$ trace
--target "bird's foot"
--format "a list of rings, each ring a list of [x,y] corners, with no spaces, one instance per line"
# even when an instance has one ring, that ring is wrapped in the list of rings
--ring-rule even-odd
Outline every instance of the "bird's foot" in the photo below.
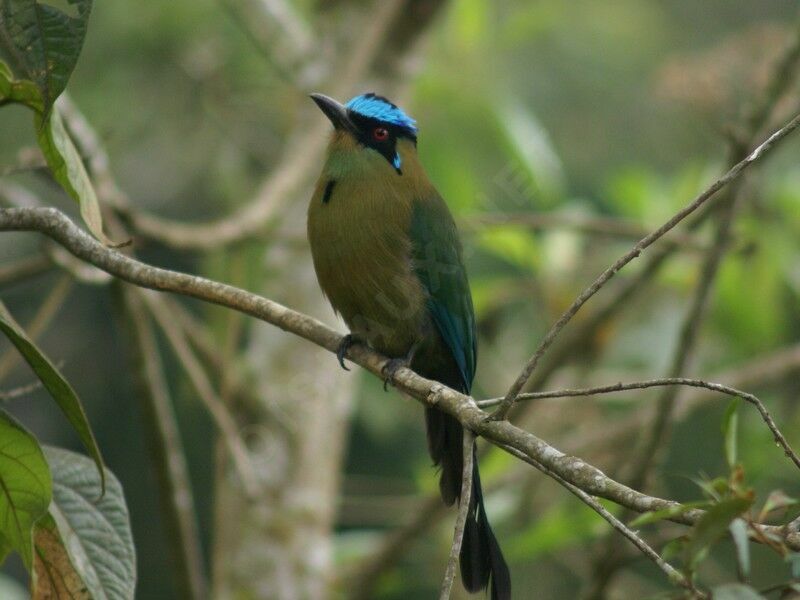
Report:
[[[403,357],[399,358],[394,358],[387,361],[381,369],[381,373],[383,377],[384,391],[388,391],[388,385],[393,382],[397,372],[402,368],[408,367],[410,363],[410,359],[407,357]]]
[[[339,363],[344,370],[349,371],[351,370],[345,365],[344,359],[346,354],[350,347],[359,342],[359,340],[352,334],[347,334],[342,339],[337,349],[336,354]]]

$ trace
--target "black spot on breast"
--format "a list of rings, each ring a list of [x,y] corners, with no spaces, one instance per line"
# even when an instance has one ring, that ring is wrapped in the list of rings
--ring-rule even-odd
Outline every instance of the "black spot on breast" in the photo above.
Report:
[[[323,204],[327,204],[330,201],[336,182],[335,180],[330,180],[326,185],[323,196],[322,200]]]

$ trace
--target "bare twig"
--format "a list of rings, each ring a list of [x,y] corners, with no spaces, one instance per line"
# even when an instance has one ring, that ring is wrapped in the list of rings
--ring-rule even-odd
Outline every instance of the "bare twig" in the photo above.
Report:
[[[695,588],[691,581],[673,567],[666,561],[644,540],[605,508],[592,496],[573,484],[567,481],[555,472],[531,459],[513,448],[504,448],[509,453],[532,465],[543,473],[552,478],[600,515],[615,530],[625,537],[661,570],[662,570],[671,582],[692,591],[698,597],[706,598],[707,596]]]
[[[726,395],[740,398],[756,407],[763,420],[772,433],[776,442],[795,465],[800,469],[800,459],[778,428],[773,418],[761,400],[754,395],[732,387],[717,383],[702,380],[686,378],[665,378],[659,379],[607,385],[589,388],[556,390],[540,392],[524,393],[518,396],[518,400],[588,396],[659,387],[675,387],[682,386],[706,389]],[[478,406],[482,408],[494,406],[502,402],[503,398],[495,398],[476,402]]]
[[[146,420],[151,452],[158,479],[163,510],[168,531],[168,543],[172,553],[180,596],[200,600],[208,596],[193,496],[183,447],[160,357],[157,340],[136,289],[126,286],[121,290],[125,315],[129,323],[130,334],[135,340],[132,349],[143,415]]]
[[[466,429],[463,432],[463,463],[461,492],[459,502],[459,511],[454,528],[453,539],[446,569],[440,591],[439,600],[449,600],[452,586],[457,569],[464,531],[468,516],[472,487],[474,440],[472,432]]]
[[[146,265],[96,241],[60,212],[52,208],[31,208],[27,209],[0,209],[0,231],[37,231],[46,235],[79,257],[123,280],[138,286],[181,294],[234,309],[272,324],[334,353],[341,343],[342,336],[317,320],[263,297],[212,280]],[[566,455],[537,437],[505,421],[490,421],[472,399],[439,383],[423,378],[407,368],[400,368],[392,379],[397,388],[428,406],[435,406],[458,419],[462,425],[496,445],[514,448],[589,494],[605,498],[638,512],[680,507],[678,503],[642,493],[612,479],[595,467],[576,457]],[[354,345],[347,352],[348,359],[380,377],[389,359],[362,345]],[[800,550],[800,533],[766,525],[763,530],[780,537],[792,549]],[[678,523],[693,524],[705,513],[695,508],[670,519]]]
[[[561,330],[590,298],[610,280],[620,269],[639,256],[641,252],[668,232],[712,197],[718,191],[734,180],[745,170],[776,147],[780,141],[800,126],[800,115],[797,115],[788,123],[772,135],[692,201],[660,227],[642,239],[629,251],[607,269],[587,288],[583,291],[550,329],[539,346],[507,393],[503,402],[490,417],[494,420],[501,420],[505,419],[517,396],[527,382],[540,360]]]

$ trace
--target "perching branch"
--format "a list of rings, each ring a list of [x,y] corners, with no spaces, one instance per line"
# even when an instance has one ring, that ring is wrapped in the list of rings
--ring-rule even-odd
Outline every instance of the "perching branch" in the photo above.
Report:
[[[718,191],[734,180],[745,170],[776,147],[780,142],[800,125],[800,115],[797,115],[788,123],[773,134],[746,157],[713,183],[687,206],[682,209],[660,227],[642,239],[629,251],[607,269],[587,288],[575,300],[550,329],[539,346],[507,393],[502,403],[490,417],[494,420],[502,420],[506,418],[517,397],[535,369],[539,361],[564,327],[590,298],[596,293],[622,268],[640,255],[642,251],[659,239],[705,203]]]
[[[118,251],[104,246],[91,237],[58,210],[51,208],[30,208],[26,209],[0,209],[0,231],[36,231],[46,235],[66,248],[76,256],[134,285],[184,295],[230,308],[257,318],[335,353],[343,337],[317,320],[268,299],[216,281],[151,266],[130,258]],[[637,512],[643,512],[680,507],[676,502],[644,494],[613,480],[598,469],[579,458],[567,455],[535,436],[505,421],[491,421],[471,398],[438,383],[424,378],[406,368],[397,370],[393,383],[402,391],[428,406],[435,406],[458,419],[462,425],[496,445],[510,447],[547,468],[590,495],[605,498]],[[347,353],[348,358],[380,378],[388,359],[363,345],[354,345]],[[766,525],[763,530],[778,536],[792,549],[800,550],[800,533]],[[675,516],[672,521],[689,525],[694,523],[705,513],[696,508]]]
[[[452,543],[448,561],[439,596],[439,600],[449,600],[452,586],[457,570],[464,532],[468,516],[472,488],[474,448],[474,436],[470,430],[464,428],[463,435],[463,462],[461,491],[459,501],[459,510],[454,530]]]

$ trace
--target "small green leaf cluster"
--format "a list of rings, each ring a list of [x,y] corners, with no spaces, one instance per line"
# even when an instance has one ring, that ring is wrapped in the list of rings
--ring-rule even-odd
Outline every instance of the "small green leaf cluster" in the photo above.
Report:
[[[701,509],[705,512],[686,533],[666,543],[662,550],[662,557],[668,561],[679,560],[685,577],[697,583],[699,569],[714,547],[727,539],[733,543],[739,581],[715,586],[711,589],[713,599],[740,600],[766,598],[749,584],[751,572],[750,545],[751,540],[759,542],[782,557],[791,566],[788,579],[767,591],[800,592],[800,554],[791,550],[782,537],[761,527],[778,517],[796,516],[800,501],[787,495],[782,490],[774,490],[767,497],[760,509],[756,509],[756,493],[747,485],[744,467],[737,462],[738,450],[738,414],[740,399],[734,399],[726,410],[722,422],[723,445],[729,471],[727,477],[701,478],[695,480],[703,495],[703,499],[662,510],[641,514],[630,525],[636,527],[679,517],[695,509]]]

